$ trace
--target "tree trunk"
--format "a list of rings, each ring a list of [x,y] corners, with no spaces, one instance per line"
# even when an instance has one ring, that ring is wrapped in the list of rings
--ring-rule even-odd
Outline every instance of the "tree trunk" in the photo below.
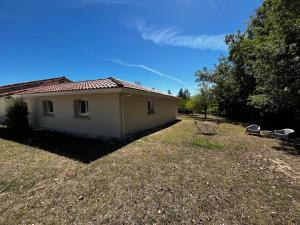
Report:
[[[207,110],[204,110],[204,118],[207,119]]]

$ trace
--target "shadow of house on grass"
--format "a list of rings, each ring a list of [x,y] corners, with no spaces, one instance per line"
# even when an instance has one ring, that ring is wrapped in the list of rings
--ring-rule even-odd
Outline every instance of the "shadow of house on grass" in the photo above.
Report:
[[[127,138],[123,140],[112,139],[104,140],[76,137],[61,133],[50,131],[42,130],[44,131],[31,131],[29,135],[25,138],[16,138],[11,130],[2,128],[1,127],[0,138],[13,141],[35,148],[36,150],[40,149],[84,163],[90,163],[121,148],[141,138],[156,132],[174,125],[181,120],[177,120],[163,126],[148,130],[140,132]]]

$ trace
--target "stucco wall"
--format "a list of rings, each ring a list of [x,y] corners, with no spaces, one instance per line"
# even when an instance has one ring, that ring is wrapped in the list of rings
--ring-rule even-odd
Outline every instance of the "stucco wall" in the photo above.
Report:
[[[121,93],[95,93],[93,94],[86,94],[68,95],[41,97],[25,97],[24,99],[28,104],[30,122],[33,126],[53,130],[93,137],[115,137],[120,138],[124,134],[125,136],[130,135],[139,131],[145,130],[166,124],[173,121],[177,118],[178,102],[176,99],[168,97],[152,97],[145,95],[134,94],[123,98],[123,105],[122,100]],[[89,100],[89,115],[90,119],[82,119],[74,117],[74,108],[73,103],[75,99]],[[43,112],[43,101],[48,100],[53,101],[54,109],[54,116],[45,116]],[[154,104],[154,113],[148,115],[147,110],[147,102],[150,98]],[[124,120],[122,123],[122,116],[124,116]]]
[[[11,103],[12,105],[13,99],[14,98],[0,97],[0,123],[3,123],[5,119],[7,111],[7,107],[8,108]]]
[[[173,121],[177,119],[178,113],[178,102],[176,99],[160,97],[152,97],[140,95],[132,95],[132,96],[124,98],[124,118],[125,116],[124,125],[125,135],[129,135],[140,131],[152,128],[166,124]],[[154,104],[154,113],[147,115],[147,102],[148,98],[152,100]]]
[[[30,97],[24,98],[28,105],[30,116],[30,120],[31,124],[37,127],[77,134],[81,134],[85,136],[98,137],[102,136],[113,137],[120,137],[121,133],[121,128],[119,100],[119,93],[101,94],[97,94],[67,95],[43,97]],[[90,119],[82,119],[74,117],[74,112],[73,101],[77,99],[89,100],[89,115]],[[54,116],[43,116],[43,101],[48,100],[53,101],[54,109]]]

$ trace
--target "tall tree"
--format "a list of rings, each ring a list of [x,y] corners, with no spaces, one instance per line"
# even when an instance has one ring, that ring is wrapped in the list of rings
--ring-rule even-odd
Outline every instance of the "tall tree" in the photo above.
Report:
[[[198,99],[199,109],[202,110],[205,120],[207,117],[207,111],[210,105],[210,98],[211,98],[210,94],[210,90],[207,86],[203,86],[200,90],[200,94],[198,95]]]
[[[263,112],[282,113],[294,111],[300,107],[300,39],[300,1],[288,0],[265,0],[250,22],[246,33],[249,40],[253,43],[255,55],[255,60],[251,61],[252,67],[252,72],[255,76],[257,83],[255,90],[249,98],[249,103]]]
[[[186,113],[190,112],[187,107],[187,103],[190,98],[190,92],[186,89],[183,90],[182,87],[179,91],[177,96],[181,98],[181,100],[179,102],[178,111],[181,113]]]
[[[268,115],[268,119],[272,115],[278,118],[284,118],[292,124],[300,123],[300,32],[300,0],[264,0],[262,4],[257,10],[254,16],[249,19],[247,30],[243,33],[239,32],[227,36],[225,41],[228,46],[229,52],[228,57],[222,57],[214,69],[210,71],[205,68],[196,72],[197,81],[199,85],[203,82],[209,82],[211,86],[220,110],[224,114],[235,117],[242,116],[254,116]]]
[[[183,99],[189,99],[190,97],[190,93],[188,89],[184,89],[184,91],[181,87],[180,89],[177,96]]]

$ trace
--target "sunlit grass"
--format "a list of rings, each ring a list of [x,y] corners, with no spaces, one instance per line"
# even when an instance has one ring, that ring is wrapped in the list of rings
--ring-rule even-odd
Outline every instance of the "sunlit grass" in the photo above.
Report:
[[[197,147],[208,149],[223,149],[224,147],[224,145],[220,143],[210,141],[206,139],[200,138],[196,138],[198,139],[193,139],[191,143],[188,142],[187,144],[191,144],[192,146]]]
[[[203,119],[184,116],[181,122],[162,130],[116,148],[108,154],[103,154],[87,164],[70,155],[60,155],[45,148],[37,148],[0,138],[0,224],[195,224],[300,224],[300,185],[296,179],[300,172],[300,158],[274,149],[279,146],[279,141],[245,134],[244,126],[224,121],[218,125],[217,135],[204,135],[199,133],[194,121]],[[82,150],[88,153],[92,144],[88,141]],[[95,146],[99,151],[106,150],[107,144]],[[73,149],[79,147],[74,144]],[[67,152],[72,155],[72,150]]]

